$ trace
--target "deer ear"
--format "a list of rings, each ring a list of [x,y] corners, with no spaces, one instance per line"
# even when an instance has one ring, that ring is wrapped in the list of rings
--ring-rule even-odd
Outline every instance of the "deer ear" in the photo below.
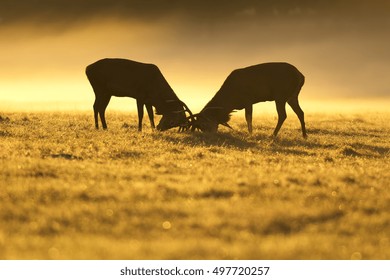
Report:
[[[231,129],[233,129],[226,121],[225,123],[221,123],[221,125],[225,126]]]

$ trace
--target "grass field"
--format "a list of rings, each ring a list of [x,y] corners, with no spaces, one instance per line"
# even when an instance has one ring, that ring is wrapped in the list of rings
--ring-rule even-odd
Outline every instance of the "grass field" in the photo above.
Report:
[[[233,131],[224,128],[217,134],[179,133],[175,130],[164,132],[152,131],[144,119],[144,131],[138,134],[136,116],[118,112],[107,112],[109,130],[94,130],[92,112],[48,113],[21,113],[3,112],[0,118],[0,259],[390,259],[390,113],[352,114],[315,113],[306,115],[309,139],[302,139],[297,117],[290,113],[276,140],[269,138],[276,123],[275,115],[258,116],[254,120],[254,134],[249,136],[241,112],[232,118]]]

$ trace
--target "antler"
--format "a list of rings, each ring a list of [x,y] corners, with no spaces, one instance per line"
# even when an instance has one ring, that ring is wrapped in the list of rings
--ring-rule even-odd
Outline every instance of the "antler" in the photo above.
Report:
[[[192,132],[196,130],[200,130],[200,128],[198,124],[197,125],[198,120],[197,119],[199,115],[199,113],[197,114],[195,114],[191,116],[187,117],[187,119],[191,119],[190,124],[188,128],[189,129],[190,127]]]
[[[188,107],[183,101],[179,100],[178,100],[183,107],[184,107],[184,111],[189,113],[190,116],[186,118],[189,122],[189,123],[187,122],[186,125],[183,125],[179,127],[179,132],[186,130],[187,130],[193,125],[196,120],[195,120],[194,116],[191,111]]]
[[[233,130],[233,129],[226,121],[225,123],[221,123],[221,125],[225,126]]]
[[[184,108],[184,110],[188,112],[190,116],[190,118],[193,118],[193,115],[191,111],[188,107],[183,101],[179,100],[179,101]]]

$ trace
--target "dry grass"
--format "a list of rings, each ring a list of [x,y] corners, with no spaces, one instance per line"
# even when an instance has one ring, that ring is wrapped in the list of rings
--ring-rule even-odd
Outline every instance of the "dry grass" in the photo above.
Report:
[[[136,117],[122,113],[108,112],[109,131],[95,130],[92,123],[92,114],[88,113],[1,113],[0,125],[0,259],[361,259],[390,259],[390,174],[389,169],[390,147],[390,114],[381,113],[340,115],[326,114],[307,114],[308,140],[301,139],[297,118],[291,115],[286,121],[277,140],[273,141],[269,138],[276,122],[273,116],[257,117],[253,136],[248,135],[242,118],[235,116],[232,121],[233,131],[223,129],[217,134],[162,132],[151,131],[146,124],[143,133],[138,133]]]

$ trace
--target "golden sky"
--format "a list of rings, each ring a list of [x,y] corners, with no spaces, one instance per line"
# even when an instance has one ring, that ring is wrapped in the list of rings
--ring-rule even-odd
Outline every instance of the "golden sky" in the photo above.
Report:
[[[205,103],[214,95],[230,72],[234,69],[271,61],[285,61],[294,64],[307,77],[301,98],[316,100],[340,98],[390,98],[390,36],[390,2],[376,0],[366,1],[350,0],[328,1],[249,0],[233,1],[169,1],[147,0],[142,1],[106,0],[87,0],[77,1],[55,0],[22,0],[16,1],[2,0],[0,7],[0,110],[12,103],[41,103],[44,107],[54,103],[61,109],[61,104],[77,108],[91,108],[94,96],[84,72],[86,65],[105,57],[120,57],[158,65],[176,94],[191,107],[199,107],[192,102]],[[135,100],[123,101],[115,100],[114,104],[123,103],[135,107]]]

